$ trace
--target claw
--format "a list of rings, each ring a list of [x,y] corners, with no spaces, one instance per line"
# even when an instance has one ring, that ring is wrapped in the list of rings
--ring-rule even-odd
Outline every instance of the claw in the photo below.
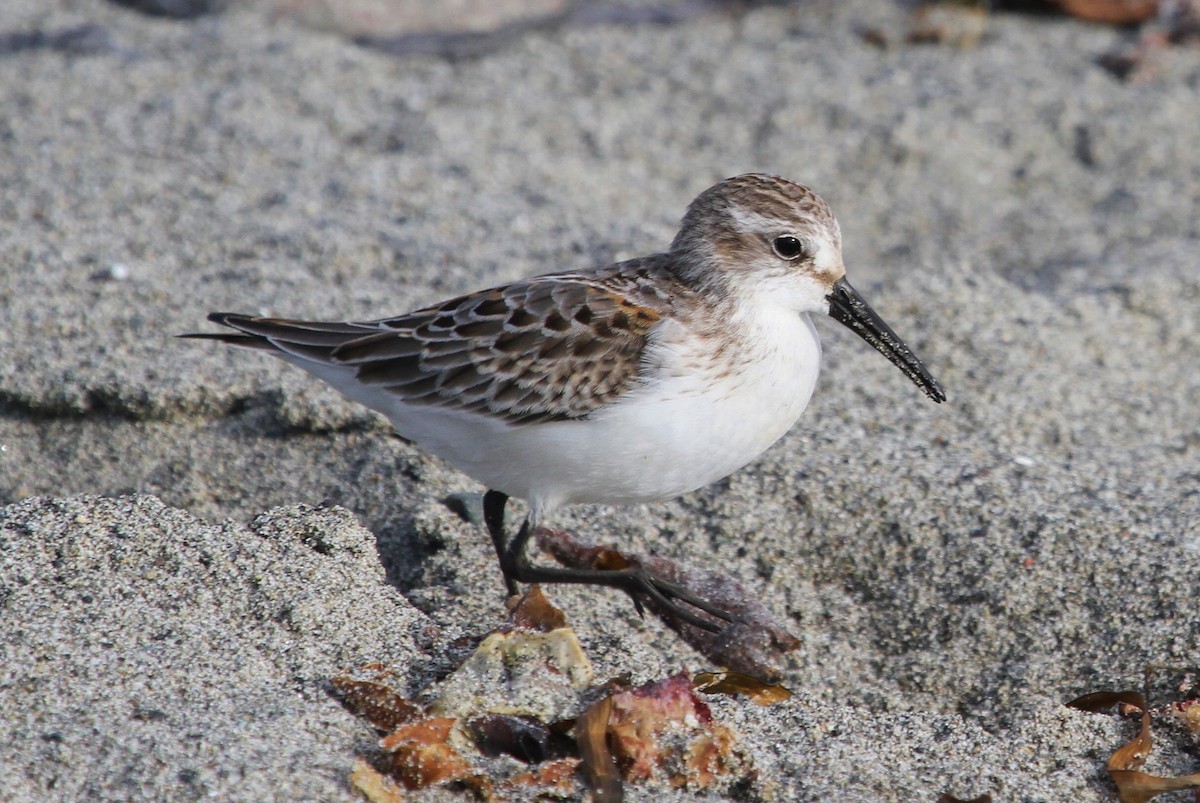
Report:
[[[696,597],[684,589],[657,578],[639,568],[630,575],[634,585],[640,586],[640,591],[654,600],[657,605],[670,615],[695,627],[709,632],[718,633],[722,631],[723,627],[688,610],[676,603],[673,599],[678,599],[700,610],[727,621],[733,621],[734,617],[726,612],[720,610]],[[635,597],[635,605],[639,604]]]
[[[650,582],[654,583],[664,592],[673,598],[678,599],[710,615],[731,623],[737,621],[737,617],[730,613],[697,596],[683,587],[673,583],[659,579],[652,575],[648,575]]]
[[[644,621],[645,619],[645,612],[644,607],[634,592],[627,592],[640,618]]]

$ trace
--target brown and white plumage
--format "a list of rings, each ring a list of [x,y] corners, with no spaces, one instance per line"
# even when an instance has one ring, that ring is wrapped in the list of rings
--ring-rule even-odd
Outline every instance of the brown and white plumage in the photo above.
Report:
[[[791,427],[809,400],[819,373],[820,343],[808,313],[830,313],[881,351],[937,402],[946,398],[924,366],[845,281],[840,229],[826,202],[806,187],[773,176],[748,173],[713,186],[691,204],[667,253],[576,272],[550,274],[462,296],[416,312],[368,322],[307,322],[215,312],[209,319],[237,331],[199,336],[266,351],[298,365],[389,418],[401,435],[450,462],[491,489],[488,522],[511,590],[514,580],[619,583],[527,565],[522,554],[529,529],[559,505],[583,502],[627,503],[669,498],[717,480],[756,458]],[[511,546],[502,536],[503,502],[510,494],[530,502],[529,518]],[[635,578],[636,590],[687,599],[662,584]]]
[[[352,380],[386,392],[405,403],[483,414],[514,424],[580,419],[620,397],[640,379],[649,334],[662,317],[672,314],[676,301],[693,294],[665,269],[661,255],[586,272],[553,274],[462,296],[398,317],[362,322],[308,322],[213,312],[208,318],[240,333],[210,335],[229,344],[275,351],[297,360],[353,369]]]

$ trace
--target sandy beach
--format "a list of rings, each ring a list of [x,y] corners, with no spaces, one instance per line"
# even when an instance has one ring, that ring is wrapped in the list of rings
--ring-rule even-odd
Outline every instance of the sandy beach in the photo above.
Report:
[[[946,387],[949,403],[932,405],[894,367],[833,320],[817,320],[826,356],[816,394],[798,425],[757,462],[713,486],[659,505],[572,508],[554,522],[585,539],[728,574],[800,638],[783,674],[792,699],[767,708],[720,696],[708,701],[755,771],[735,792],[628,783],[626,800],[923,800],[991,794],[996,801],[1115,801],[1104,760],[1136,732],[1136,722],[1063,707],[1084,692],[1140,687],[1147,664],[1200,668],[1200,102],[1200,47],[1163,48],[1140,80],[1125,82],[1097,63],[1137,34],[1060,16],[990,13],[977,42],[909,44],[907,10],[882,0],[692,7],[665,20],[581,15],[489,40],[475,52],[395,51],[262,4],[234,4],[219,13],[175,21],[104,2],[9,0],[0,11],[0,729],[0,800],[358,800],[348,774],[379,736],[332,695],[329,678],[373,661],[388,667],[400,692],[425,702],[474,641],[505,621],[503,584],[486,533],[446,502],[484,491],[450,466],[391,436],[387,422],[279,361],[172,336],[205,329],[212,309],[316,319],[378,318],[525,276],[654,253],[667,247],[690,199],[717,180],[750,170],[777,173],[814,187],[839,215],[849,278]],[[712,668],[711,662],[616,591],[552,587],[599,679],[623,676],[636,684]],[[1163,776],[1198,772],[1196,735],[1163,733],[1145,770]],[[415,800],[468,800],[471,793],[435,786]]]

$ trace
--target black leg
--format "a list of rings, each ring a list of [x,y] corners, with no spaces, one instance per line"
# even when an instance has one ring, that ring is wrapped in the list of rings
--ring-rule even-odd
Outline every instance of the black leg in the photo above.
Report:
[[[719,632],[722,627],[680,606],[681,602],[725,621],[734,621],[733,616],[677,585],[661,579],[642,568],[611,570],[595,569],[591,570],[533,566],[524,552],[534,528],[528,515],[515,537],[506,543],[503,520],[507,496],[491,489],[484,497],[484,518],[496,550],[509,595],[518,593],[517,583],[572,583],[605,586],[624,590],[632,596],[640,614],[641,608],[635,595],[644,594],[654,600],[659,607],[681,620],[710,632]]]
[[[484,519],[495,548],[500,565],[503,573],[507,591],[509,596],[515,595],[519,593],[515,578],[505,569],[508,550],[504,530],[504,512],[508,497],[500,491],[490,490],[485,494],[483,502]]]

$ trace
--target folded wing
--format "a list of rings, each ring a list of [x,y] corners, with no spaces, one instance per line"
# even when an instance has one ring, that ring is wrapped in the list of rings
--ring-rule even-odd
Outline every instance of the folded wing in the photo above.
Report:
[[[544,277],[459,297],[400,317],[364,322],[311,322],[213,312],[208,319],[234,329],[236,333],[189,335],[272,352],[303,366],[307,362],[352,369],[354,381],[394,394],[406,403],[482,413],[516,424],[581,418],[628,392],[639,381],[651,332],[670,306],[670,296],[650,289],[656,284],[597,272]]]

